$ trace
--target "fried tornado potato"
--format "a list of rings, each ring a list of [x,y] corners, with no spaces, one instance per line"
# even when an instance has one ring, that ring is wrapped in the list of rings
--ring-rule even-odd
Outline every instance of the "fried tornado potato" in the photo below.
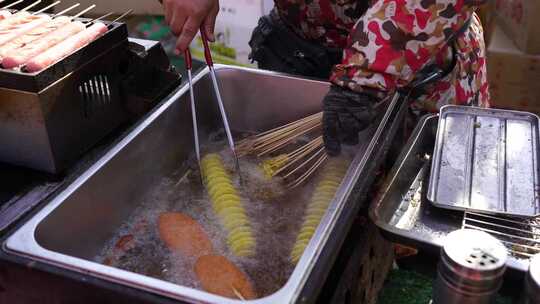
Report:
[[[318,183],[315,189],[305,212],[302,225],[291,253],[291,261],[296,264],[302,255],[305,249],[312,237],[335,194],[347,170],[347,162],[343,160],[330,160],[323,170],[320,181]]]
[[[248,300],[256,298],[256,294],[252,285],[248,277],[237,267],[225,257],[216,255],[207,255],[199,258],[194,267],[196,275],[204,290],[211,293],[225,297],[237,299],[243,299]]]
[[[227,243],[234,255],[242,257],[251,256],[255,253],[255,241],[248,216],[243,206],[241,198],[234,186],[231,179],[224,166],[220,156],[217,154],[209,154],[202,159],[201,163],[202,169],[202,173],[207,191],[210,197],[214,211],[220,219],[228,234]]]
[[[158,223],[159,235],[168,248],[173,251],[178,252],[186,256],[197,257],[204,255],[211,254],[213,250],[212,244],[208,236],[199,223],[190,217],[181,213],[173,212],[169,212],[167,213],[163,213],[159,216]]]

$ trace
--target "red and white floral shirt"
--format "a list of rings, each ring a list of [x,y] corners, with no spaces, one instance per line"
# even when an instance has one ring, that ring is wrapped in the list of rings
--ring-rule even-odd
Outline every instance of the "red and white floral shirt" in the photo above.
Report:
[[[342,63],[335,66],[330,79],[333,83],[360,92],[368,92],[383,96],[409,84],[417,72],[425,66],[434,62],[443,65],[450,62],[452,57],[451,47],[447,45],[447,40],[463,26],[467,20],[471,19],[471,27],[457,38],[456,48],[457,54],[457,66],[451,74],[428,89],[426,94],[414,102],[413,107],[428,111],[436,111],[445,104],[451,104],[489,106],[489,96],[486,71],[486,57],[482,26],[475,13],[475,8],[488,0],[275,0],[276,9],[284,22],[298,35],[308,40],[330,47],[344,48]]]

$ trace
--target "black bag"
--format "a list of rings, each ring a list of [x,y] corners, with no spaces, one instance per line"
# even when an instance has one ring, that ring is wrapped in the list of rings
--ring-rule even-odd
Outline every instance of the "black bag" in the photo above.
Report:
[[[278,16],[264,16],[259,19],[258,25],[254,30],[249,44],[252,50],[250,55],[250,59],[257,62],[259,68],[292,74],[324,79],[327,80],[334,65],[340,63],[342,56],[342,49],[330,49],[325,47],[308,41],[299,37],[280,21]]]

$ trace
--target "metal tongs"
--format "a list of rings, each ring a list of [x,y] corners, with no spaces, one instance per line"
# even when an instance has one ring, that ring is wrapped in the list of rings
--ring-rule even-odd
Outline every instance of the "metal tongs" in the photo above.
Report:
[[[215,71],[212,57],[206,34],[201,27],[200,33],[204,48],[205,60],[209,69],[213,85],[214,91],[216,95],[218,104],[228,141],[229,146],[235,160],[236,169],[242,183],[243,181],[241,174],[239,160],[235,148],[234,140],[233,138],[225,108],[223,102],[219,88]],[[196,112],[193,89],[192,78],[192,60],[190,52],[188,48],[185,52],[185,63],[188,75],[189,86],[191,103],[192,119],[194,134],[195,147],[198,163],[199,161],[199,169],[201,164],[200,149],[198,135],[198,130]]]
[[[195,151],[199,167],[201,170],[201,161],[199,141],[198,132],[198,128],[196,111],[194,97],[192,81],[192,55],[188,47],[184,53],[184,57],[185,65],[187,71],[190,97],[190,104],[192,115],[192,120],[194,136]],[[202,175],[202,170],[201,173]]]

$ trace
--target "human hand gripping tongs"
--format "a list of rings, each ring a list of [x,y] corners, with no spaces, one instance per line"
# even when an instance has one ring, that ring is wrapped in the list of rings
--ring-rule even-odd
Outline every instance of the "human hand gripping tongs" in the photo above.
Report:
[[[209,69],[212,82],[217,101],[227,138],[229,146],[235,161],[236,170],[241,182],[243,181],[240,169],[239,160],[235,148],[235,146],[226,111],[223,102],[220,91],[210,49],[205,31],[201,28],[200,32],[204,48],[205,60]],[[195,103],[192,80],[192,59],[189,47],[184,53],[189,85],[191,107],[194,138],[195,150],[199,168],[201,168],[200,143],[199,143],[197,119]]]

